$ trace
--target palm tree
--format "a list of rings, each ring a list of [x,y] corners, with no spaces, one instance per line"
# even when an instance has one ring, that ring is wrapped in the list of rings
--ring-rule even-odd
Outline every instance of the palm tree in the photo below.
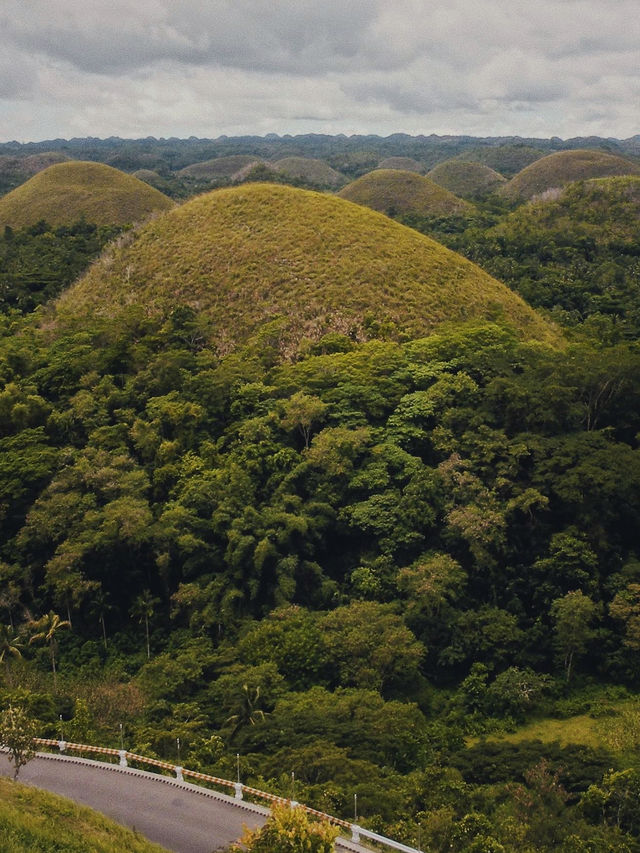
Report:
[[[131,615],[138,618],[140,625],[144,622],[145,626],[147,657],[149,661],[150,658],[150,644],[149,621],[153,614],[155,605],[159,603],[159,599],[152,596],[150,590],[147,589],[140,595],[136,599],[130,611]]]
[[[242,691],[238,711],[234,714],[227,718],[225,722],[233,724],[234,726],[229,738],[230,743],[239,731],[244,727],[248,725],[256,725],[257,720],[264,721],[265,717],[264,711],[257,707],[260,703],[260,686],[252,689],[246,683],[242,685]]]
[[[33,624],[33,628],[37,631],[30,638],[29,644],[42,640],[49,645],[54,683],[54,691],[57,691],[57,678],[55,654],[58,646],[56,636],[59,630],[66,628],[70,628],[72,624],[67,620],[61,620],[58,614],[51,611]]]
[[[109,595],[99,586],[94,593],[91,608],[91,613],[98,617],[98,623],[100,624],[104,648],[108,648],[105,618],[106,614],[114,609],[109,602]]]
[[[6,677],[8,686],[12,686],[10,671],[10,657],[23,658],[20,649],[24,646],[19,637],[14,631],[12,626],[0,624],[0,663],[4,662],[6,669]]]

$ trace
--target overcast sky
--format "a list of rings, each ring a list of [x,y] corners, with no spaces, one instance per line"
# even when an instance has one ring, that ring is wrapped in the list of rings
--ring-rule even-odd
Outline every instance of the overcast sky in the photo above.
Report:
[[[553,136],[595,135],[625,137],[640,133],[640,18],[638,0],[247,0],[0,0],[0,140],[23,141],[72,136],[175,137],[279,133],[388,133]]]

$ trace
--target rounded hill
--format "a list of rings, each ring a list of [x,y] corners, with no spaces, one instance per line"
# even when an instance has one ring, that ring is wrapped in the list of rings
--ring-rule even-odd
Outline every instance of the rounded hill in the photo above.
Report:
[[[378,165],[378,169],[392,169],[415,172],[417,173],[424,174],[425,170],[424,165],[412,158],[400,156],[390,156],[381,161]]]
[[[293,354],[303,340],[316,341],[333,331],[361,340],[376,336],[382,326],[390,336],[422,337],[444,322],[503,317],[519,329],[524,337],[555,340],[557,332],[510,290],[472,263],[430,239],[379,214],[331,195],[272,184],[249,184],[205,194],[144,225],[122,247],[109,250],[82,279],[63,294],[56,306],[58,325],[76,324],[88,315],[116,318],[131,310],[158,317],[168,316],[178,306],[189,306],[210,324],[209,337],[222,354],[244,343],[266,323],[279,317],[282,355]]]
[[[484,164],[477,162],[465,162],[456,158],[440,163],[427,173],[427,177],[435,183],[458,196],[465,198],[473,198],[493,191],[506,182],[505,178],[495,170]]]
[[[232,178],[237,172],[249,165],[255,163],[258,158],[253,155],[238,154],[219,157],[205,161],[194,163],[185,167],[176,173],[178,177],[186,177],[210,180],[216,180],[228,178]]]
[[[290,178],[303,180],[319,186],[334,188],[344,185],[347,179],[323,160],[318,159],[292,156],[280,159],[269,164],[274,170]]]
[[[393,216],[413,213],[426,216],[446,216],[454,214],[470,214],[473,210],[472,205],[427,178],[413,172],[389,169],[379,169],[368,173],[349,184],[340,191],[340,197],[388,215]]]
[[[593,178],[640,174],[640,166],[622,157],[595,150],[572,150],[553,153],[536,161],[514,176],[501,190],[506,197],[515,200],[527,200],[550,190],[560,188],[571,182]]]
[[[83,218],[92,223],[108,225],[123,225],[141,221],[154,212],[168,210],[175,204],[159,191],[140,180],[111,167],[100,163],[74,161],[54,165],[40,172],[0,200],[0,226],[9,225],[15,228],[27,226],[44,219],[52,225],[68,224]]]
[[[574,182],[548,197],[533,201],[520,207],[494,228],[492,233],[508,235],[512,237],[534,231],[563,238],[564,243],[570,238],[581,237],[597,244],[616,243],[621,248],[627,243],[630,251],[640,243],[640,176],[622,176]]]

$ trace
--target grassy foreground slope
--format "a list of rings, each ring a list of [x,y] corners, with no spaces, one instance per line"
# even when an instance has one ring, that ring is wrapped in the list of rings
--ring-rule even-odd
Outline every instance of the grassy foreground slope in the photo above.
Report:
[[[472,197],[494,190],[506,182],[505,178],[495,170],[484,164],[477,162],[466,162],[461,160],[453,159],[441,163],[428,172],[427,177],[438,185],[463,198]]]
[[[573,150],[554,153],[540,159],[528,166],[510,180],[500,191],[509,199],[528,199],[552,189],[559,188],[575,181],[601,177],[628,175],[640,175],[640,166],[624,158],[594,150]]]
[[[388,215],[398,215],[412,213],[421,215],[442,216],[470,213],[473,209],[469,203],[459,198],[427,178],[412,172],[393,169],[377,169],[350,183],[339,192],[340,197]]]
[[[124,853],[162,853],[163,848],[146,840],[136,833],[118,825],[93,810],[52,794],[0,778],[0,852],[5,853],[86,853]]]
[[[506,287],[463,258],[430,239],[379,214],[332,196],[271,184],[253,184],[211,192],[193,200],[142,227],[127,245],[102,257],[85,276],[62,296],[57,305],[58,320],[75,322],[87,314],[115,317],[136,305],[150,315],[168,314],[178,305],[189,305],[212,323],[212,339],[222,353],[242,343],[265,322],[284,316],[283,350],[295,349],[301,340],[317,340],[329,332],[339,332],[360,340],[379,335],[381,326],[388,335],[423,336],[444,322],[504,316],[527,337],[554,340],[556,331]]]
[[[122,225],[141,221],[154,212],[168,210],[173,206],[173,202],[159,191],[134,177],[104,164],[78,161],[54,165],[40,172],[0,200],[0,226],[25,227],[44,219],[52,225],[65,225],[84,218],[89,222],[101,225]]]

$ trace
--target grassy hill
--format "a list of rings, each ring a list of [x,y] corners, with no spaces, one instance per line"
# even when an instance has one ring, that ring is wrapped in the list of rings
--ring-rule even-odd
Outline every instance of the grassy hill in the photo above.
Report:
[[[0,778],[0,850],[4,853],[82,853],[123,853],[162,853],[163,848],[148,841],[136,833],[118,825],[90,809],[49,793]]]
[[[409,157],[395,156],[384,158],[378,165],[378,169],[395,169],[405,171],[410,171],[422,174],[424,174],[425,170],[423,164]]]
[[[533,201],[515,211],[500,225],[494,229],[494,233],[512,236],[524,233],[533,229],[563,237],[564,241],[581,236],[602,244],[613,240],[637,243],[640,239],[640,176],[623,176],[619,177],[600,178],[575,182],[567,186],[552,197]]]
[[[455,158],[441,163],[427,173],[427,177],[438,185],[463,198],[472,198],[493,191],[506,182],[505,178],[495,170],[484,164],[477,162],[466,162]]]
[[[573,150],[554,153],[540,159],[525,168],[508,182],[500,191],[508,198],[514,200],[525,200],[553,189],[560,188],[573,181],[586,180],[593,178],[626,175],[640,175],[640,166],[624,158],[594,150]]]
[[[202,195],[147,224],[134,235],[130,244],[111,252],[94,265],[86,276],[63,295],[57,306],[59,321],[66,317],[73,321],[87,313],[114,317],[136,304],[149,314],[166,315],[178,305],[190,305],[213,323],[212,336],[220,351],[228,351],[243,342],[263,324],[276,317],[286,317],[282,349],[289,353],[304,339],[317,340],[332,330],[360,339],[377,336],[370,328],[373,317],[378,325],[392,324],[389,333],[422,336],[444,322],[502,315],[521,329],[523,336],[554,338],[555,333],[541,318],[507,288],[472,264],[434,241],[365,208],[325,194],[268,184],[252,184]]]
[[[178,177],[186,177],[210,180],[229,178],[248,165],[255,163],[258,158],[253,155],[238,154],[220,157],[201,162],[194,163],[180,170],[176,173]]]
[[[269,164],[274,170],[292,178],[299,178],[312,184],[334,188],[341,186],[348,180],[342,174],[331,167],[324,160],[302,157],[286,157]]]
[[[142,181],[104,164],[84,162],[71,162],[54,165],[37,174],[0,200],[0,226],[8,225],[17,228],[33,224],[43,219],[53,225],[73,223],[83,217],[89,222],[103,225],[126,224],[137,222],[147,218],[152,212],[167,210],[173,206],[173,202],[157,190]]]
[[[455,196],[429,179],[412,172],[387,169],[370,172],[348,185],[338,194],[343,198],[391,216],[413,213],[425,216],[445,216],[470,213],[473,209],[469,203]]]
[[[146,183],[166,194],[171,188],[171,184],[169,180],[153,170],[149,169],[140,169],[133,173],[133,177]]]

